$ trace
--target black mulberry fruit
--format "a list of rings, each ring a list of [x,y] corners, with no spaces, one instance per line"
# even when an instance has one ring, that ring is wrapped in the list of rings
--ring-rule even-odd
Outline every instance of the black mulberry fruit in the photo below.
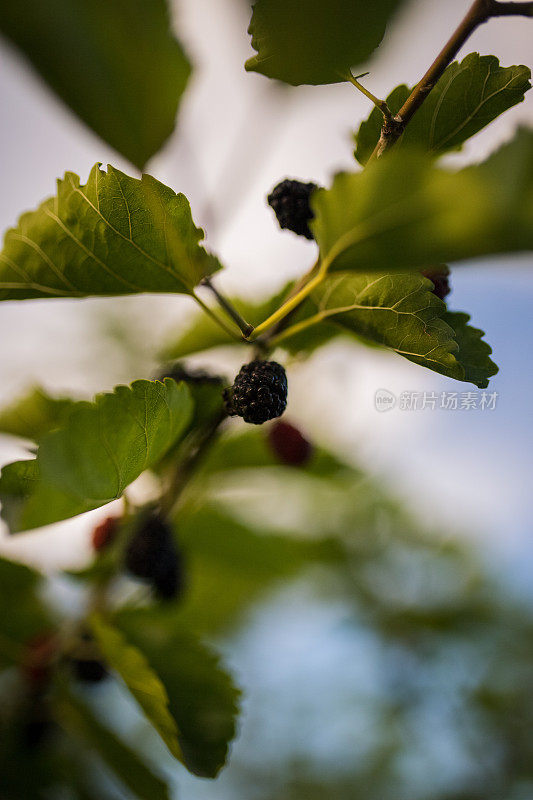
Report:
[[[319,187],[313,183],[304,183],[297,180],[285,179],[274,188],[267,198],[269,204],[275,212],[279,224],[282,229],[288,229],[299,235],[304,236],[308,239],[314,239],[309,223],[314,217],[310,204],[310,198],[313,191]]]
[[[104,680],[107,676],[108,672],[105,666],[100,660],[93,658],[72,658],[71,665],[75,678],[81,682],[88,683],[98,683]]]
[[[434,286],[433,293],[442,300],[452,291],[449,282],[450,269],[445,265],[440,265],[423,271],[422,270],[422,275],[432,281]]]
[[[237,376],[232,387],[225,390],[224,397],[227,412],[233,416],[237,415],[243,418],[246,423],[261,424],[282,415],[286,407],[288,390],[286,374],[284,368],[276,362],[255,360],[243,366]]]
[[[158,597],[163,600],[177,599],[182,593],[184,586],[184,578],[183,559],[175,544],[172,529],[160,515],[154,512],[148,514],[141,517],[140,524],[130,541],[126,549],[125,560],[125,566],[131,574],[150,583]]]

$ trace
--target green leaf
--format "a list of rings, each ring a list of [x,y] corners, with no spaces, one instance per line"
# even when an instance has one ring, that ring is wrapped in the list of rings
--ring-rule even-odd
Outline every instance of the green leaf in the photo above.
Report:
[[[414,362],[449,377],[473,383],[481,388],[487,387],[489,377],[497,372],[498,368],[490,359],[491,347],[482,340],[483,332],[467,325],[469,316],[447,311],[444,302],[434,295],[432,282],[418,273],[367,274],[347,272],[328,276],[305,303],[305,313],[300,313],[291,320],[297,332],[280,341],[280,346],[296,353],[301,346],[304,352],[316,345],[330,340],[344,331],[356,336],[363,344],[386,347]]]
[[[121,632],[105,621],[101,616],[93,615],[90,620],[91,628],[107,664],[120,675],[126,686],[166,745],[173,756],[183,761],[183,755],[178,739],[178,728],[169,708],[169,699],[164,685],[141,651],[136,646],[129,643]]]
[[[16,531],[22,514],[29,499],[40,486],[38,464],[36,459],[7,463],[2,469],[0,475],[0,500],[2,504],[1,516],[12,533]]]
[[[484,332],[468,324],[470,317],[467,313],[447,311],[443,316],[443,320],[454,330],[455,338],[459,346],[459,353],[455,355],[465,371],[465,380],[475,384],[480,388],[486,388],[489,382],[489,378],[498,372],[498,367],[491,359],[492,348],[482,339]]]
[[[53,398],[43,388],[36,387],[0,411],[0,432],[11,435],[37,441],[50,431],[60,426],[76,404],[73,400],[66,398]]]
[[[0,557],[0,607],[3,611],[0,615],[0,669],[18,660],[17,656],[19,647],[24,645],[34,636],[47,630],[51,623],[50,615],[38,595],[42,581],[42,576],[32,569],[24,565]]]
[[[445,304],[432,293],[432,282],[417,273],[375,275],[344,273],[328,277],[315,291],[313,298],[317,303],[319,318],[333,319],[345,328],[393,350],[411,361],[458,380],[465,380],[465,373],[457,358],[459,347],[454,337],[454,331],[442,318],[446,308]]]
[[[498,59],[494,56],[481,56],[477,53],[471,53],[460,62],[454,62],[449,66],[408,125],[396,148],[403,146],[415,146],[436,155],[452,149],[459,149],[465,141],[473,136],[508,109],[524,100],[524,96],[530,87],[531,70],[525,66],[500,67]],[[362,122],[356,137],[355,157],[363,166],[367,163],[380,137],[384,115],[375,107],[368,119]],[[393,114],[397,113],[411,92],[404,84],[395,88],[387,98],[387,103]]]
[[[231,470],[247,470],[275,466],[280,466],[280,461],[269,444],[267,432],[263,429],[254,429],[236,433],[223,434],[207,456],[201,468],[202,477],[213,473]],[[330,453],[319,447],[315,446],[310,460],[303,466],[297,469],[318,477],[327,477],[334,476],[349,468]],[[295,467],[290,467],[292,473]]]
[[[50,0],[44,4],[36,0],[18,0],[2,3],[0,10],[0,29],[30,60],[47,83],[78,116],[101,137],[139,168],[157,151],[172,132],[179,101],[187,83],[191,67],[179,43],[171,34],[169,16],[165,0],[115,0],[103,3],[98,0]]]
[[[388,20],[401,5],[403,0],[381,0],[371,3],[359,0],[300,0],[257,0],[253,7],[252,19],[248,31],[252,38],[252,47],[258,52],[246,62],[245,68],[294,85],[305,84],[326,84],[344,81],[351,67],[367,60],[382,40]]]
[[[313,194],[312,203],[316,216],[312,225],[320,250],[323,270],[360,272],[422,269],[426,264],[445,263],[509,252],[529,251],[533,249],[533,132],[522,129],[511,143],[504,146],[485,162],[456,172],[446,171],[435,167],[429,155],[406,150],[392,153],[370,164],[362,173],[337,175],[330,190],[319,190]]]
[[[57,720],[68,735],[81,740],[83,746],[95,752],[120,780],[133,796],[142,800],[169,800],[169,793],[166,785],[149,767],[139,754],[128,747],[110,730],[96,718],[86,704],[64,689],[54,704],[54,713]]]
[[[101,506],[121,496],[125,488],[145,470],[153,466],[186,430],[192,411],[192,405],[187,387],[168,379],[164,382],[137,380],[130,387],[118,385],[112,393],[98,395],[93,403],[79,402],[70,414],[64,427],[45,436],[40,444],[36,461],[18,462],[3,468],[0,480],[0,498],[3,504],[2,513],[12,531],[25,530],[49,524]]]
[[[237,704],[240,693],[234,686],[229,676],[221,667],[217,656],[209,649],[200,643],[177,623],[175,611],[158,607],[120,612],[114,621],[128,639],[144,653],[161,678],[168,694],[170,710],[178,725],[178,738],[185,766],[196,775],[214,778],[226,761],[229,743],[236,733],[235,721],[238,709]]]
[[[148,175],[135,180],[109,165],[107,173],[97,164],[93,167],[86,185],[80,185],[79,177],[69,171],[58,183],[57,196],[44,201],[37,210],[21,215],[17,227],[6,232],[3,251],[0,255],[0,300],[18,300],[45,297],[72,297],[121,295],[146,292],[191,293],[200,280],[221,268],[219,262],[198,244],[204,237],[203,231],[194,225],[187,199]]]
[[[175,336],[169,337],[168,343],[164,346],[160,355],[162,360],[174,360],[219,346],[245,346],[244,343],[229,338],[225,331],[203,312],[199,312],[193,318],[190,324]],[[244,301],[238,298],[232,298],[231,302],[247,322],[256,325],[276,311],[292,287],[294,282],[290,282],[272,297],[259,301]]]
[[[270,531],[260,525],[253,529],[212,503],[204,503],[192,513],[180,516],[177,526],[179,544],[186,557],[189,587],[176,616],[194,632],[219,634],[238,624],[249,610],[252,603],[282,580],[289,578],[310,564],[331,559],[334,555],[330,542],[322,540],[306,540],[293,535]]]

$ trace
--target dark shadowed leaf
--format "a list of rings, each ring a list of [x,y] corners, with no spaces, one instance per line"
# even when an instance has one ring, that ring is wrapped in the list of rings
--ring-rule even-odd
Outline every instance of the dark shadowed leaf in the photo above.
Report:
[[[0,668],[17,661],[17,653],[19,649],[28,643],[31,638],[46,631],[50,623],[50,615],[38,595],[42,578],[40,574],[26,566],[0,557]]]
[[[367,60],[382,40],[387,22],[401,5],[403,0],[376,0],[370,3],[359,0],[309,0],[305,3],[300,0],[258,0],[254,6],[249,31],[252,37],[252,47],[258,52],[246,62],[245,68],[294,85],[335,83],[344,80],[351,67]]]
[[[104,2],[97,0],[18,0],[0,5],[0,31],[19,47],[49,85],[75,113],[101,137],[140,169],[158,150],[173,130],[179,101],[187,83],[191,68],[181,46],[171,33],[166,0],[111,0]]]
[[[471,317],[466,313],[447,311],[443,316],[443,320],[453,328],[456,340],[459,346],[459,351],[456,357],[465,371],[465,380],[473,383],[482,388],[486,388],[489,382],[489,378],[498,372],[498,367],[491,359],[492,348],[483,340],[484,332],[468,324]]]
[[[160,606],[149,609],[142,609],[120,612],[114,621],[132,644],[142,651],[163,682],[168,695],[169,709],[177,723],[179,744],[184,763],[191,772],[202,777],[215,777],[226,761],[229,743],[234,737],[239,694],[230,677],[221,667],[218,657],[177,623],[174,611]]]
[[[68,414],[76,405],[75,401],[68,398],[51,397],[44,389],[36,387],[26,394],[0,410],[0,432],[36,441],[50,431],[60,426]]]
[[[97,754],[134,797],[140,800],[168,800],[169,796],[167,786],[151,769],[139,754],[128,747],[108,728],[97,719],[87,705],[74,695],[63,690],[54,707],[56,718],[67,734],[80,740],[82,745]]]

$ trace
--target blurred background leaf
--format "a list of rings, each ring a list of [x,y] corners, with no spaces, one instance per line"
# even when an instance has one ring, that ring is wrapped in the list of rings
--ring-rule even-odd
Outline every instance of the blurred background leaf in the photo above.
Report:
[[[0,31],[14,43],[32,63],[41,76],[68,106],[97,134],[140,169],[156,153],[173,131],[177,109],[191,71],[191,66],[180,44],[172,34],[166,0],[108,0],[52,0],[44,4],[33,0],[7,1],[0,8]]]
[[[311,0],[304,5],[297,0],[258,0],[254,6],[249,32],[252,37],[252,47],[258,52],[246,62],[246,70],[260,72],[268,77],[278,79],[294,85],[335,83],[344,80],[352,67],[367,60],[383,38],[387,22],[402,4],[402,0],[379,0],[370,5],[359,0],[329,0]]]

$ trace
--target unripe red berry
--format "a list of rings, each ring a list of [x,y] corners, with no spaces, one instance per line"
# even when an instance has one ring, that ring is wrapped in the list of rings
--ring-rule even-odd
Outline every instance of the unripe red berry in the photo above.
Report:
[[[117,531],[119,525],[120,519],[119,517],[109,517],[95,527],[92,533],[92,546],[95,551],[99,552],[109,545],[113,539]]]
[[[56,641],[54,635],[48,632],[38,634],[30,639],[26,644],[25,652],[21,665],[22,672],[29,684],[35,689],[39,689],[45,686],[49,680],[51,669],[51,664],[56,652]]]
[[[274,453],[282,463],[292,466],[303,466],[307,464],[311,458],[313,453],[313,446],[302,434],[296,427],[285,421],[277,421],[268,429],[268,441]]]

